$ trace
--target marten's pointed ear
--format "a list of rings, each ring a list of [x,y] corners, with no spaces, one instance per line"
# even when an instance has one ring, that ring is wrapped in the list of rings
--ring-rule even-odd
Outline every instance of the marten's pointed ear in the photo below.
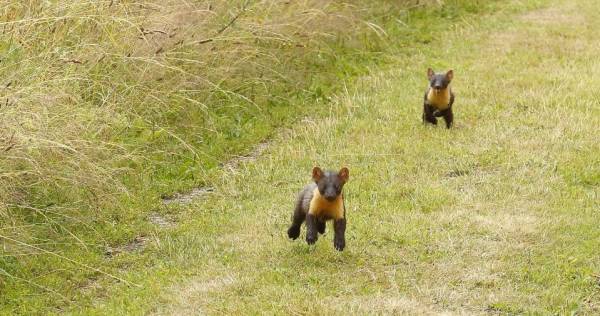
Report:
[[[446,74],[447,79],[451,81],[453,78],[453,70],[449,70]]]
[[[318,182],[323,176],[323,171],[318,167],[314,167],[312,171],[312,177],[315,182]]]
[[[344,183],[348,181],[349,177],[349,172],[348,168],[344,167],[338,172],[339,179],[340,178]]]
[[[432,68],[428,68],[427,73],[428,79],[430,79],[431,80],[435,73],[434,72]]]

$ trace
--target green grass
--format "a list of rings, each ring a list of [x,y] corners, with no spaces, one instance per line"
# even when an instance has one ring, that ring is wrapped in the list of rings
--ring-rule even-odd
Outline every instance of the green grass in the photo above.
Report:
[[[331,104],[328,116],[305,121],[278,138],[258,161],[246,164],[236,173],[225,176],[216,193],[190,207],[187,227],[180,230],[173,243],[187,245],[186,250],[168,255],[182,262],[199,261],[192,276],[184,276],[159,305],[158,313],[201,312],[223,314],[275,312],[285,314],[405,313],[410,314],[433,314],[445,312],[461,314],[598,314],[599,220],[598,110],[593,83],[599,80],[592,56],[596,55],[598,35],[592,29],[599,19],[591,1],[582,0],[574,2],[547,2],[548,6],[525,14],[512,13],[522,9],[519,3],[499,5],[507,10],[482,20],[468,21],[444,32],[445,39],[411,48],[417,57],[408,59],[400,55],[392,67],[363,78]],[[333,250],[331,231],[312,248],[301,241],[288,241],[285,236],[295,193],[308,181],[313,164],[335,168],[350,166],[351,179],[346,188],[348,213],[347,250],[340,254]],[[455,69],[457,125],[451,130],[420,125],[420,99],[428,66]],[[214,237],[199,237],[196,232],[206,230]]]
[[[381,44],[357,59],[335,55],[337,79],[371,72],[357,80],[338,82],[341,92],[332,97],[333,82],[325,76],[296,101],[266,117],[263,125],[249,125],[236,131],[230,112],[215,112],[211,126],[225,126],[223,132],[248,138],[214,142],[214,167],[235,153],[243,152],[280,126],[289,126],[274,136],[268,147],[255,161],[242,162],[237,168],[200,168],[186,158],[165,158],[187,146],[161,138],[170,131],[197,150],[207,148],[190,142],[195,137],[194,118],[145,107],[150,101],[136,102],[137,109],[109,119],[132,125],[106,145],[123,152],[115,162],[108,157],[94,161],[71,183],[80,184],[90,170],[117,174],[82,188],[103,188],[114,186],[128,192],[86,210],[64,222],[51,215],[70,206],[72,196],[43,191],[49,186],[39,185],[24,196],[38,198],[25,221],[49,228],[23,240],[109,272],[141,287],[131,286],[50,255],[17,254],[25,248],[6,243],[0,273],[5,272],[1,284],[3,313],[66,312],[78,314],[204,313],[215,314],[297,313],[342,314],[388,313],[431,314],[446,312],[461,314],[597,314],[600,298],[598,286],[600,233],[598,229],[600,163],[597,137],[600,109],[596,103],[598,36],[593,27],[600,21],[592,0],[563,1],[541,0],[534,3],[474,1],[449,2],[446,6],[397,12],[374,18],[387,34]],[[347,248],[342,254],[333,251],[331,229],[311,248],[302,241],[289,242],[285,236],[295,193],[308,181],[313,164],[336,169],[343,165],[350,167],[351,179],[346,188],[348,215]],[[421,98],[428,66],[455,69],[456,127],[451,130],[420,125]],[[158,196],[200,184],[212,185],[216,191],[187,205],[161,205]],[[141,235],[146,247],[105,257],[106,245],[117,247]],[[151,211],[173,220],[174,227],[160,228],[146,221]],[[191,121],[171,125],[173,130],[152,129],[153,123],[170,116]],[[75,186],[60,183],[73,168],[50,179],[68,192]],[[68,232],[85,232],[87,250]],[[4,223],[10,224],[15,210],[2,208]],[[99,102],[109,95],[91,94],[86,101]],[[129,78],[121,92],[134,91]],[[257,116],[250,105],[246,118]],[[58,151],[57,161],[70,165]],[[102,77],[106,69],[90,69]],[[142,89],[135,97],[143,99],[146,90]],[[166,95],[163,102],[181,97]],[[288,108],[296,113],[286,120]],[[329,102],[312,102],[330,96]],[[71,165],[82,166],[83,157]],[[87,225],[76,230],[78,220]],[[59,246],[62,240],[75,245]]]

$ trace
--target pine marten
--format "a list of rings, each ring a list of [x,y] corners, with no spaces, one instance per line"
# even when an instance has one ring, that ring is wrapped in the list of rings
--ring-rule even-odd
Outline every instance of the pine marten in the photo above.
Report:
[[[437,117],[443,117],[447,128],[451,127],[453,123],[453,116],[452,107],[455,97],[451,89],[450,84],[453,78],[453,69],[444,74],[437,74],[429,67],[427,74],[430,83],[424,97],[424,102],[423,123],[429,123],[437,125]]]
[[[345,248],[345,231],[346,227],[345,206],[342,191],[344,184],[349,180],[349,172],[348,168],[344,167],[338,172],[332,171],[323,171],[318,167],[314,167],[312,171],[312,178],[314,182],[306,186],[299,194],[296,202],[291,225],[288,230],[288,237],[294,240],[299,237],[302,223],[306,220],[307,233],[306,234],[306,242],[310,245],[314,244],[318,238],[318,233],[324,234],[326,227],[326,221],[330,220],[334,220],[334,246],[336,250],[341,251]]]

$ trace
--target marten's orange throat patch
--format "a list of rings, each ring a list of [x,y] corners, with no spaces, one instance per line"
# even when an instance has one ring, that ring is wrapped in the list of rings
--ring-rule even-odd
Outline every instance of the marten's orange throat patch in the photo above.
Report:
[[[439,110],[444,110],[448,108],[449,107],[450,99],[450,88],[448,87],[445,89],[441,89],[437,91],[435,89],[431,88],[428,93],[427,98],[428,103],[433,106]]]
[[[319,218],[334,219],[340,219],[344,217],[343,199],[341,195],[337,197],[334,201],[329,201],[322,196],[316,187],[313,192],[313,197],[310,203],[309,213]]]

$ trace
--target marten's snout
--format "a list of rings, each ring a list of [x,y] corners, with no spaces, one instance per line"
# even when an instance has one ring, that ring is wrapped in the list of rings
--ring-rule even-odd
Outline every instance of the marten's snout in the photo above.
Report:
[[[334,186],[327,186],[322,194],[325,199],[329,201],[333,201],[337,198],[338,194],[338,193]]]
[[[325,192],[324,196],[326,200],[330,201],[330,202],[334,201],[337,197],[337,196],[336,192]]]

